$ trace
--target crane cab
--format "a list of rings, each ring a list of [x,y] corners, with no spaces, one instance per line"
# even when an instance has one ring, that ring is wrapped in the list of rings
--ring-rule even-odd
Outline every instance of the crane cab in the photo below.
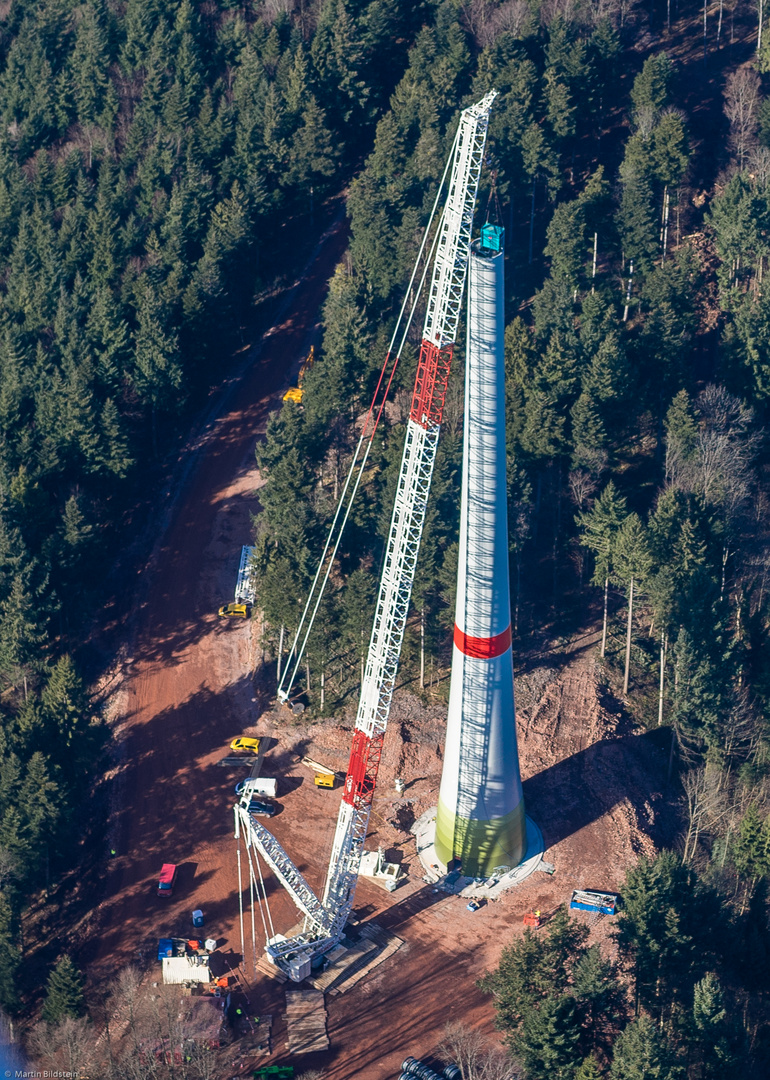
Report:
[[[336,782],[336,774],[322,772],[324,773],[316,773],[314,777],[314,783],[316,787],[334,789]]]

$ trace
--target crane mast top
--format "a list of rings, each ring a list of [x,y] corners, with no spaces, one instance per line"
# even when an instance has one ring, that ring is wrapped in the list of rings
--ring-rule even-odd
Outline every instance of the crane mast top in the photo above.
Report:
[[[468,262],[474,208],[482,165],[490,110],[496,91],[462,111],[454,145],[447,199],[439,223],[419,361],[373,625],[362,685],[351,751],[323,899],[320,903],[277,840],[242,806],[236,807],[236,832],[243,827],[248,844],[254,844],[279,877],[306,918],[304,932],[287,940],[272,939],[267,948],[268,955],[295,979],[306,977],[312,958],[326,952],[338,942],[351,911],[401,651],[430,488]]]

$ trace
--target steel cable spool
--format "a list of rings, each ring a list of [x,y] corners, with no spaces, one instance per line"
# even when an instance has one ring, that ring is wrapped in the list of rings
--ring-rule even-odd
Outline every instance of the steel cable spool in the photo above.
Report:
[[[460,1068],[455,1064],[450,1064],[445,1067],[443,1071],[443,1075],[446,1080],[461,1080],[462,1074]]]
[[[419,1065],[421,1063],[412,1056],[408,1057],[402,1062],[401,1067],[402,1073],[407,1073],[414,1067]]]

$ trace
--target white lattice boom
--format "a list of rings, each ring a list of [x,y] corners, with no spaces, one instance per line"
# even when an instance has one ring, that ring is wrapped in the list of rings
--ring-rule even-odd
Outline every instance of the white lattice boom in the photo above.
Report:
[[[287,964],[289,955],[319,956],[338,942],[351,911],[404,634],[432,477],[454,342],[456,337],[469,254],[474,207],[482,165],[489,113],[496,91],[491,91],[479,102],[462,111],[445,207],[440,222],[417,374],[358,710],[352,748],[323,898],[320,902],[277,840],[242,806],[235,811],[249,841],[260,851],[306,918],[304,932],[288,940],[273,941],[266,950],[275,962],[297,977]]]

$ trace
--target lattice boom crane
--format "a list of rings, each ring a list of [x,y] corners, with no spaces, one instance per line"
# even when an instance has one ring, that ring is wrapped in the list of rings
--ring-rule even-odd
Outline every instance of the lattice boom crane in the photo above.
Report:
[[[298,982],[309,973],[311,960],[333,948],[340,939],[351,910],[404,635],[435,459],[467,268],[474,208],[482,164],[489,114],[496,92],[492,91],[462,112],[453,152],[448,194],[440,222],[417,372],[395,500],[358,710],[351,753],[323,898],[321,902],[276,839],[242,805],[236,806],[236,834],[243,829],[247,845],[254,845],[279,878],[305,917],[304,932],[287,940],[274,935],[267,947],[268,956]]]

